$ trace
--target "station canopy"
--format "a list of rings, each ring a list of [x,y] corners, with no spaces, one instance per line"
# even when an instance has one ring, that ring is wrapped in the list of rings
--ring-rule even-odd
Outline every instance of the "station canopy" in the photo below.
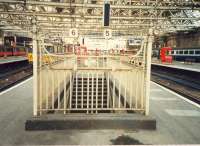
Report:
[[[142,36],[147,34],[149,28],[153,28],[155,34],[160,35],[167,33],[175,33],[179,31],[192,31],[200,26],[200,0],[106,0],[108,1],[102,0],[0,0],[0,29],[6,32],[10,32],[26,34],[31,34],[33,28],[33,24],[37,26],[38,33],[45,34],[52,36],[66,36],[71,28],[77,28],[80,35],[84,35],[101,36],[105,28],[103,25],[103,11],[104,3],[110,3],[111,8],[110,11],[110,26],[106,27],[112,30],[113,36]]]

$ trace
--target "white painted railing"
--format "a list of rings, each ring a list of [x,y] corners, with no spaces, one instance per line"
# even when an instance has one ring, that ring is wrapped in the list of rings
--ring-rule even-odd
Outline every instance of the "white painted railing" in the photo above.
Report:
[[[74,113],[99,113],[104,112],[108,113],[129,112],[138,112],[148,114],[149,106],[149,94],[150,74],[150,63],[151,59],[147,49],[151,49],[151,46],[145,42],[142,48],[143,55],[134,56],[126,55],[127,54],[119,55],[107,54],[96,56],[92,54],[90,55],[77,55],[73,54],[69,55],[58,55],[45,53],[49,61],[44,61],[43,57],[45,52],[39,51],[39,58],[37,59],[39,63],[35,64],[34,69],[37,70],[37,75],[34,71],[34,116],[50,113],[61,113],[65,114]]]

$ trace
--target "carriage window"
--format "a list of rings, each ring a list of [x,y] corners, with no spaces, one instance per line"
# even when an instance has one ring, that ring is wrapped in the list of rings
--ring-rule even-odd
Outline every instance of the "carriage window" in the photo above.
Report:
[[[194,51],[189,51],[189,54],[194,54]]]
[[[174,51],[171,51],[171,54],[174,54]]]
[[[188,54],[188,51],[184,51],[184,54]]]
[[[200,54],[200,50],[196,51],[195,50],[195,54]]]
[[[183,54],[183,51],[179,51],[179,54]]]
[[[171,51],[167,50],[169,51],[166,51],[165,55],[171,55]]]

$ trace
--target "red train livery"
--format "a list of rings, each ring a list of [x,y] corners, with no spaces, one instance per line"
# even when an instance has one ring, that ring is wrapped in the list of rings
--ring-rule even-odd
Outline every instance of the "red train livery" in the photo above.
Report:
[[[162,49],[161,47],[160,54],[160,58],[163,64],[164,63],[172,63],[173,58],[172,57],[171,53],[172,49],[171,47],[163,47]]]
[[[28,45],[32,40],[32,39],[27,37],[11,36],[5,36],[4,39],[4,44],[2,45],[0,45],[0,57],[9,56],[22,56],[26,55],[28,50],[27,49]]]

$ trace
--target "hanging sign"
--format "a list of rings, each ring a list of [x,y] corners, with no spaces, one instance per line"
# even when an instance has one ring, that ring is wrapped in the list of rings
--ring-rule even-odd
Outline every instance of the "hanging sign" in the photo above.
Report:
[[[78,29],[74,28],[73,28],[69,30],[69,36],[72,37],[78,37]]]
[[[104,31],[104,35],[105,39],[110,39],[112,36],[112,30],[110,29],[105,29]]]

